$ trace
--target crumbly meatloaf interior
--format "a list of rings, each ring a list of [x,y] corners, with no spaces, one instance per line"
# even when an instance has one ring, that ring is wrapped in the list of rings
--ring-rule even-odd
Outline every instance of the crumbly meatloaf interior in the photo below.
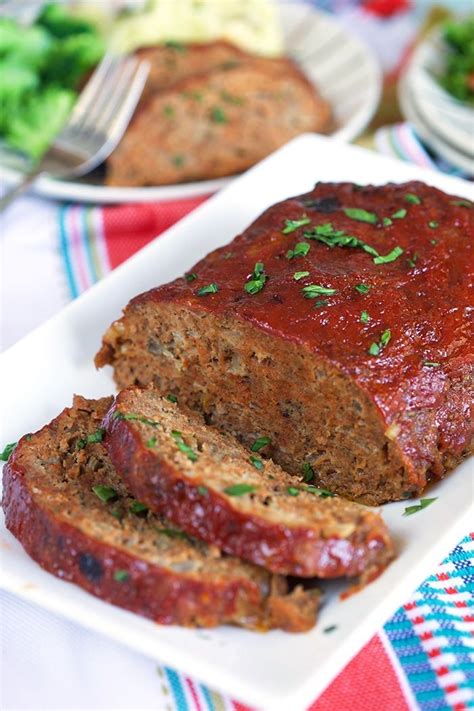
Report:
[[[111,403],[111,398],[93,401],[76,396],[73,408],[66,410],[48,426],[22,440],[6,468],[4,507],[8,527],[25,543],[28,538],[28,507],[15,498],[13,478],[7,471],[19,473],[34,503],[60,531],[63,526],[63,547],[71,542],[79,561],[79,577],[59,567],[52,553],[55,545],[49,535],[43,540],[28,540],[27,551],[42,565],[60,577],[73,580],[95,594],[115,602],[120,593],[113,591],[125,588],[112,568],[116,552],[132,557],[132,563],[126,570],[131,580],[139,579],[144,593],[127,585],[127,592],[119,604],[166,623],[178,623],[193,626],[208,626],[228,622],[259,629],[281,627],[290,631],[301,631],[314,625],[318,593],[297,588],[288,596],[286,579],[222,554],[217,548],[184,534],[164,518],[148,511],[127,492],[122,481],[113,468],[103,445],[101,423]],[[164,576],[175,576],[171,586],[183,592],[176,599],[174,608],[165,620],[154,602],[150,581],[159,579],[160,570]],[[200,600],[195,583],[204,583],[203,598],[216,595],[214,611],[209,609],[209,599],[200,607]],[[104,595],[101,578],[106,575],[110,578],[108,594]],[[78,552],[85,536],[90,545],[90,551]],[[83,535],[74,544],[74,530]],[[231,604],[229,599],[236,594],[236,602]],[[96,557],[96,544],[102,553]]]
[[[288,61],[253,59],[234,67],[190,77],[165,91],[153,95],[139,110],[121,142],[109,159],[107,165],[107,181],[108,185],[146,186],[220,177],[243,171],[297,135],[306,131],[324,132],[330,127],[332,110],[295,66]]]
[[[112,325],[105,337],[105,345],[97,361],[99,366],[110,362],[114,367],[114,375],[119,389],[134,383],[144,387],[152,383],[162,395],[174,394],[181,404],[202,413],[208,423],[234,435],[249,448],[256,437],[267,436],[271,441],[267,452],[285,471],[301,476],[303,465],[310,465],[314,473],[310,483],[369,504],[412,496],[417,486],[407,479],[404,464],[397,450],[381,429],[379,416],[373,404],[353,382],[327,363],[291,343],[280,341],[254,329],[242,321],[189,310],[173,304],[141,301],[128,306],[127,318]]]
[[[195,413],[181,411],[177,404],[159,396],[155,390],[130,389],[119,394],[112,414],[108,419],[106,442],[117,470],[122,473],[130,489],[153,507],[154,502],[184,529],[207,540],[214,540],[227,551],[284,574],[326,577],[363,574],[367,571],[382,570],[393,556],[393,548],[387,531],[379,514],[308,485],[301,479],[297,481],[270,460],[243,447],[233,438],[208,425]],[[249,552],[247,541],[239,526],[233,533],[218,540],[222,526],[215,526],[211,518],[220,503],[232,518],[231,531],[241,520],[241,527],[261,525],[261,535],[249,534],[253,544]],[[200,494],[193,501],[188,512],[183,503],[171,514],[169,497],[177,496],[181,486],[176,482],[184,482]],[[164,495],[164,487],[169,487],[168,496]],[[253,536],[262,538],[262,546]],[[250,490],[241,493],[242,485]]]

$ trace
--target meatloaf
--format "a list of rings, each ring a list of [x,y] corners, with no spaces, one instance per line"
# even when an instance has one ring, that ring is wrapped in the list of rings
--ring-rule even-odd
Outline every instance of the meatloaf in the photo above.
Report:
[[[221,177],[243,171],[297,135],[306,131],[322,132],[330,126],[331,114],[329,106],[317,93],[314,87],[290,60],[280,59],[249,58],[244,62],[187,78],[166,90],[154,94],[142,104],[122,140],[107,162],[107,184],[117,186],[145,186]]]
[[[187,533],[214,544],[226,552],[285,575],[326,578],[361,575],[364,581],[373,579],[393,557],[393,546],[380,515],[361,506],[333,496],[330,492],[306,484],[303,479],[296,481],[270,460],[261,457],[269,443],[267,438],[258,438],[248,451],[234,439],[205,424],[199,414],[182,412],[177,404],[159,396],[155,390],[128,389],[120,393],[104,424],[107,433],[105,441],[112,463],[130,491],[153,511],[164,514]]]
[[[64,580],[73,582],[106,601],[141,614],[163,624],[179,624],[189,626],[212,626],[222,623],[231,623],[261,630],[277,627],[290,631],[305,631],[314,624],[318,599],[318,591],[303,591],[299,586],[288,595],[286,578],[271,575],[263,569],[220,554],[218,549],[188,536],[164,518],[151,514],[143,504],[130,496],[113,468],[102,443],[103,433],[101,422],[111,402],[110,398],[94,401],[76,397],[73,405],[36,434],[23,437],[4,469],[3,505],[7,527],[20,541],[29,555],[45,569]]]
[[[470,316],[472,305],[473,204],[419,182],[378,186],[348,184],[317,184],[314,190],[271,207],[229,245],[215,251],[194,266],[186,276],[134,298],[105,334],[96,365],[112,364],[118,386],[153,384],[162,394],[173,393],[181,403],[202,413],[208,422],[239,437],[248,447],[260,435],[271,438],[267,453],[286,470],[296,475],[309,466],[315,475],[311,483],[355,500],[376,504],[420,495],[430,478],[441,478],[473,448],[473,342]]]

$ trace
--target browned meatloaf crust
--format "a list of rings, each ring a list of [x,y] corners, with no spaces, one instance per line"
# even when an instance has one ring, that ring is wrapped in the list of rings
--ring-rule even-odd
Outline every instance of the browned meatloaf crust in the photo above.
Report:
[[[107,184],[117,186],[146,186],[220,177],[243,171],[297,135],[306,131],[325,131],[330,124],[331,114],[328,104],[319,97],[313,86],[290,60],[272,60],[260,58],[251,58],[231,68],[222,68],[185,79],[167,90],[152,95],[140,108],[121,142],[109,159],[107,165]]]
[[[277,627],[290,631],[305,631],[315,623],[318,593],[297,588],[288,596],[286,579],[231,557],[222,556],[215,546],[209,546],[186,535],[164,519],[148,512],[144,506],[130,496],[112,466],[101,441],[103,434],[101,422],[111,402],[110,398],[94,401],[76,397],[73,405],[36,434],[23,437],[4,469],[3,505],[8,529],[18,538],[30,556],[48,571],[65,580],[73,582],[102,599],[150,618],[162,624],[179,624],[189,626],[214,626],[225,622],[261,630]]]
[[[192,75],[211,71],[220,68],[230,68],[249,58],[248,54],[229,42],[222,40],[206,43],[194,43],[184,44],[173,42],[158,46],[141,48],[136,53],[139,58],[147,61],[150,66],[150,70],[142,97],[142,101],[159,92],[168,89],[178,82]]]
[[[386,528],[379,514],[294,479],[271,461],[262,459],[266,440],[253,443],[254,452],[247,450],[234,439],[205,424],[199,414],[180,411],[178,405],[158,395],[155,390],[130,389],[120,393],[104,424],[107,433],[105,441],[112,463],[130,491],[154,511],[164,514],[186,532],[215,545],[226,552],[285,575],[326,578],[361,575],[365,581],[372,579],[384,569],[393,556],[393,547]]]
[[[272,439],[267,453],[286,470],[298,475],[304,462],[313,468],[315,484],[354,499],[373,504],[420,495],[429,479],[443,477],[473,446],[473,343],[470,315],[472,295],[473,204],[420,183],[375,187],[350,184],[318,184],[313,191],[272,206],[232,243],[208,255],[186,276],[132,299],[121,318],[106,332],[96,365],[112,364],[118,386],[154,384],[161,393],[174,393],[181,403],[202,412],[209,423],[238,436],[247,445],[262,434]]]

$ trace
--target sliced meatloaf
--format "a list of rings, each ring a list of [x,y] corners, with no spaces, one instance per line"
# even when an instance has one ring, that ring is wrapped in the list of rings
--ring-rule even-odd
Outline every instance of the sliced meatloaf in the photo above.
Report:
[[[324,131],[330,124],[331,112],[327,103],[319,97],[313,86],[290,60],[275,60],[256,58],[229,68],[222,68],[183,80],[169,89],[153,95],[142,105],[119,145],[107,162],[107,184],[117,186],[148,186],[219,177],[243,171],[297,135],[306,131]]]
[[[201,412],[209,423],[236,435],[248,446],[262,434],[272,439],[267,453],[288,472],[300,474],[302,466],[313,468],[315,485],[372,504],[420,495],[429,479],[442,477],[473,448],[473,347],[471,321],[472,295],[473,204],[416,181],[400,185],[362,186],[351,184],[318,184],[314,190],[271,207],[231,244],[211,253],[191,270],[188,275],[134,298],[105,335],[96,365],[112,364],[118,386],[153,384],[162,394],[175,393],[180,403]]]
[[[153,390],[130,389],[120,393],[104,424],[107,433],[105,441],[111,460],[129,490],[154,511],[164,514],[187,533],[214,544],[224,551],[285,575],[327,578],[360,575],[365,581],[374,578],[393,557],[393,546],[380,515],[361,506],[333,496],[328,492],[294,479],[271,461],[261,457],[269,443],[266,437],[256,440],[249,451],[233,438],[207,426],[198,414],[181,412],[178,405],[160,396]]]
[[[165,519],[149,512],[143,504],[130,496],[114,469],[102,444],[103,433],[101,422],[111,402],[110,398],[94,401],[76,397],[73,405],[36,434],[23,437],[3,471],[3,504],[7,527],[20,541],[29,555],[48,571],[65,580],[73,582],[104,600],[141,614],[163,624],[179,624],[189,626],[213,626],[225,622],[261,630],[277,627],[290,631],[305,631],[314,625],[319,593],[298,588],[288,595],[286,580],[257,567],[220,554],[219,550],[188,536]]]

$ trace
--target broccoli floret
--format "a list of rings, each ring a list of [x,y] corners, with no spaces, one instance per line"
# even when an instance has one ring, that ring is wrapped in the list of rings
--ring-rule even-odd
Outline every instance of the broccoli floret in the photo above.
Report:
[[[27,97],[15,115],[11,117],[4,135],[6,142],[11,146],[27,154],[36,160],[40,157],[65,123],[75,101],[76,96],[73,91],[57,87],[49,87],[42,92],[33,94]]]
[[[32,68],[37,69],[44,65],[48,58],[49,53],[54,40],[48,32],[43,28],[35,26],[27,27],[21,27],[6,18],[0,21],[0,57],[14,60],[17,64]]]
[[[53,35],[58,38],[65,38],[71,35],[87,33],[94,35],[96,34],[96,29],[92,23],[85,19],[70,14],[64,7],[54,4],[49,4],[45,6],[37,20],[36,24],[45,28]]]
[[[45,83],[55,83],[71,88],[75,88],[82,77],[100,61],[104,52],[104,44],[101,38],[88,34],[78,34],[71,36],[60,42],[55,43],[49,55],[47,66],[42,73],[42,78]]]

